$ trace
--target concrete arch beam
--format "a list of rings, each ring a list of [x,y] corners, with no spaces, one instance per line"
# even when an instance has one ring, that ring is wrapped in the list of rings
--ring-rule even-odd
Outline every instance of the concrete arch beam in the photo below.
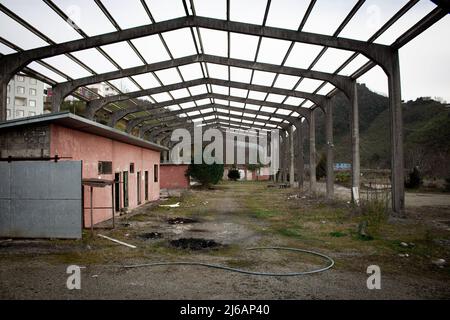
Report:
[[[151,104],[144,108],[138,106],[131,108],[124,109],[113,113],[110,120],[110,125],[113,126],[120,120],[129,114],[143,111],[159,109],[173,105],[189,102],[197,100],[209,99],[211,98],[216,99],[227,100],[237,102],[257,105],[275,108],[281,108],[294,111],[306,118],[308,118],[310,113],[309,109],[297,107],[290,105],[282,104],[259,100],[254,99],[250,99],[232,96],[218,94],[212,93],[207,93],[200,95],[178,99],[155,104]],[[194,112],[195,108],[189,108]],[[325,97],[323,101],[326,101]]]

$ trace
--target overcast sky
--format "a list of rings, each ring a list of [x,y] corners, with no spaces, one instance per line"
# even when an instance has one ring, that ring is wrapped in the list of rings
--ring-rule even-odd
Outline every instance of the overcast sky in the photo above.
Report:
[[[403,99],[408,100],[422,96],[441,97],[450,102],[450,17],[447,16],[400,50]],[[72,29],[41,0],[0,0],[1,3],[57,42],[79,39],[80,35]],[[368,0],[339,36],[362,40],[366,40],[380,28],[393,14],[405,4],[407,0]],[[53,0],[67,14],[90,36],[116,30],[92,0]],[[331,35],[357,1],[353,0],[318,0],[303,30]],[[273,0],[266,25],[281,28],[297,29],[309,2],[305,0]],[[104,4],[123,29],[151,23],[139,0],[103,0]],[[33,35],[4,14],[0,12],[0,36],[26,49],[47,45],[44,41]],[[391,44],[400,35],[434,8],[434,4],[428,0],[422,0],[384,35],[377,39],[376,43]],[[267,0],[231,0],[231,20],[261,24]],[[168,46],[175,58],[195,53],[195,46],[188,28],[163,34]],[[146,0],[156,22],[186,15],[181,0]],[[169,60],[169,56],[157,36],[133,40],[133,44],[140,50],[147,63]],[[258,37],[231,34],[231,58],[254,60]],[[257,61],[278,64],[282,61],[290,44],[286,41],[263,39]],[[206,54],[227,56],[227,34],[223,32],[200,29]],[[102,47],[123,69],[143,64],[126,43],[121,43]],[[301,44],[296,44],[286,62],[287,66],[307,68],[321,47]],[[73,54],[98,73],[116,70],[115,66],[93,49]],[[352,53],[341,50],[330,49],[312,69],[333,72]],[[194,0],[197,14],[221,19],[225,18],[225,0]],[[45,60],[73,78],[91,75],[63,55]],[[374,91],[387,94],[387,80],[381,69],[375,68],[359,79]],[[190,65],[181,70],[184,80],[194,79],[201,76],[199,65]],[[174,70],[157,73],[164,85],[182,81]],[[227,67],[209,64],[211,77],[228,79]],[[150,74],[133,77],[142,87],[147,88],[158,84]],[[275,75],[256,72],[253,83],[271,85]],[[349,75],[368,60],[360,56],[340,74]],[[33,62],[30,66],[59,82],[65,79]],[[232,79],[243,82],[250,76],[247,70],[233,68]],[[280,77],[275,86],[291,89],[296,80],[292,77]],[[130,81],[123,79],[112,82],[119,87],[131,91],[139,89]],[[297,90],[310,91],[317,87],[318,81],[304,80]],[[0,44],[0,52],[4,54],[13,53],[12,49]],[[326,93],[333,87],[329,85],[319,93]]]

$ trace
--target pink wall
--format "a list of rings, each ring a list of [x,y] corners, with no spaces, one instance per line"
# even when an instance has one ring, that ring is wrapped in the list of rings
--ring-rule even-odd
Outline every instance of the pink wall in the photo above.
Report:
[[[50,151],[51,156],[57,155],[60,157],[69,157],[73,160],[83,160],[83,178],[97,178],[110,180],[114,180],[114,173],[128,171],[128,193],[129,203],[128,208],[131,209],[138,207],[137,196],[137,172],[141,172],[141,204],[145,203],[144,171],[149,171],[149,201],[154,201],[159,199],[159,182],[154,182],[154,164],[159,166],[160,158],[160,152],[124,143],[107,138],[84,132],[52,124],[51,126]],[[111,194],[111,189],[109,186],[105,188],[94,188],[93,207],[111,207],[112,203]],[[84,205],[85,209],[84,215],[85,227],[90,227],[90,210],[85,208],[90,208],[90,192],[89,187],[85,187]],[[110,219],[112,214],[110,209],[96,209],[94,212],[94,224]],[[113,174],[107,175],[98,175],[98,161],[112,161]],[[120,188],[121,206],[123,206],[123,186],[121,183]],[[130,163],[134,163],[135,169],[133,174],[130,173]],[[123,178],[121,173],[121,182]]]
[[[161,178],[160,185],[161,189],[188,189],[190,185],[190,181],[188,177],[186,177],[186,172],[188,168],[188,165],[183,165],[161,164]]]

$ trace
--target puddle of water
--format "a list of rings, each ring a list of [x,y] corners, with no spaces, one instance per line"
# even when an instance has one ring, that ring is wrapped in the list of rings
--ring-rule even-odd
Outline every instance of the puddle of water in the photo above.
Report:
[[[138,237],[145,240],[159,239],[163,237],[162,233],[156,232],[150,232],[152,233],[148,233],[140,234]]]
[[[167,223],[171,224],[172,225],[181,224],[185,224],[198,223],[199,221],[194,219],[178,217],[174,218],[171,218],[167,219]]]
[[[214,241],[215,240],[211,240],[196,238],[183,238],[179,239],[170,241],[170,245],[177,248],[193,250],[202,250],[207,249],[216,248],[221,246],[221,244]]]

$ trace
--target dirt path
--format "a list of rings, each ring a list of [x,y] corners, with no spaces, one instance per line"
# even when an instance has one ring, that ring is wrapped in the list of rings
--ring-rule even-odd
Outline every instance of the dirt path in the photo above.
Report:
[[[272,190],[261,184],[225,184],[212,191],[193,191],[181,201],[181,208],[172,209],[160,208],[141,208],[138,214],[128,219],[123,219],[117,230],[101,232],[139,247],[135,250],[97,238],[91,239],[87,236],[83,241],[17,241],[0,243],[0,299],[403,299],[450,298],[450,293],[447,276],[433,269],[428,273],[419,272],[410,266],[415,262],[397,258],[397,254],[381,260],[371,246],[345,247],[353,239],[318,238],[333,222],[331,216],[319,216],[320,211],[311,213],[316,207],[308,199],[288,200],[292,190]],[[297,277],[261,277],[191,266],[165,266],[150,268],[125,269],[114,267],[114,265],[160,261],[200,261],[259,271],[272,271],[287,272],[313,269],[323,265],[323,261],[304,256],[274,252],[249,252],[244,249],[255,245],[271,245],[290,246],[321,251],[332,256],[338,264],[332,270],[319,274]],[[189,251],[167,247],[168,241],[183,237],[212,239],[224,245],[217,250],[201,251]],[[368,290],[366,284],[366,266],[382,262],[382,290]],[[73,264],[82,266],[81,290],[70,291],[66,287],[66,267]],[[182,225],[169,225],[166,219],[180,216],[198,219],[198,223]],[[302,236],[295,235],[296,218],[310,213],[314,215],[306,222],[301,223]],[[143,240],[138,236],[147,232],[160,232],[164,238],[157,240]],[[283,214],[289,211],[293,214],[284,218]],[[344,241],[342,248],[337,248],[339,241]]]

